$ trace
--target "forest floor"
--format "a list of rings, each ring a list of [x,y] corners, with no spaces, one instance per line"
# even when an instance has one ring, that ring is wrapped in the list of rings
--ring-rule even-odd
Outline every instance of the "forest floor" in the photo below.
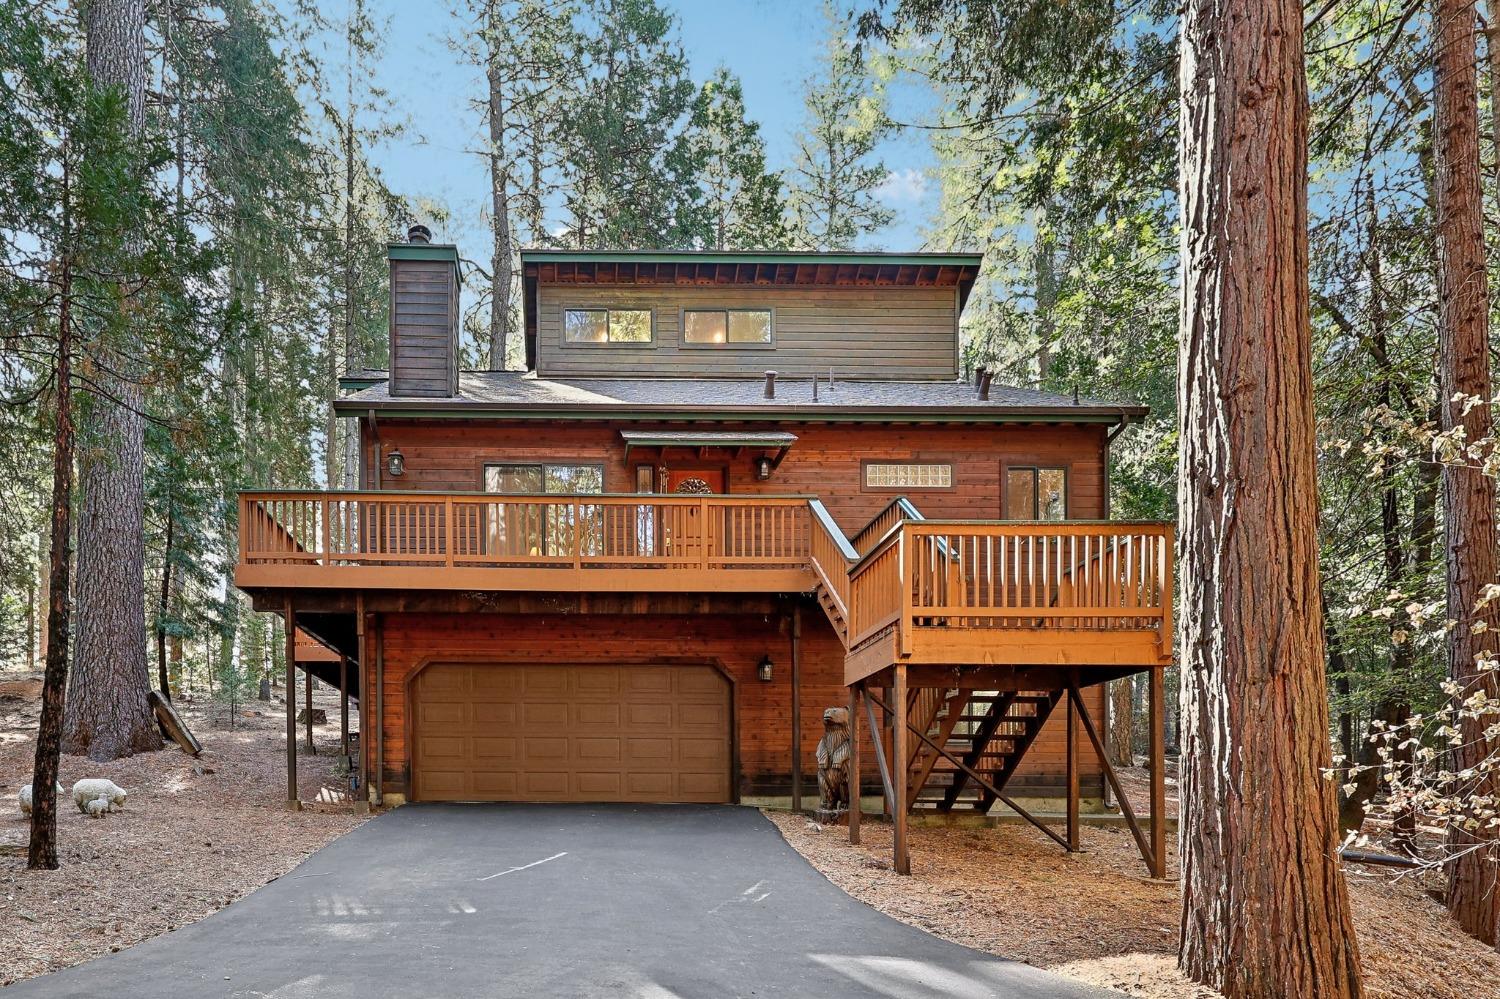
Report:
[[[891,826],[866,817],[860,846],[849,846],[846,827],[819,827],[801,815],[767,812],[790,844],[844,891],[887,914],[955,942],[1135,996],[1156,999],[1211,999],[1219,994],[1193,985],[1175,968],[1180,907],[1175,836],[1168,835],[1170,881],[1151,881],[1127,828],[1084,826],[1081,831],[1083,852],[1070,856],[1029,825],[1002,824],[993,828],[914,825],[910,831],[911,877],[896,876],[891,868]],[[1464,935],[1432,893],[1441,886],[1430,874],[1398,876],[1392,869],[1346,864],[1368,999],[1472,999],[1493,994],[1500,977],[1500,954]],[[1133,803],[1145,800],[1146,773],[1135,769],[1125,781]]]
[[[66,754],[61,760],[59,815],[59,871],[25,871],[29,821],[19,813],[16,795],[31,779],[41,683],[38,674],[0,674],[0,912],[0,986],[97,957],[196,921],[289,871],[307,855],[358,825],[366,816],[354,815],[342,799],[343,779],[334,771],[339,750],[338,692],[319,686],[313,706],[325,709],[330,724],[314,726],[315,757],[299,737],[299,813],[285,810],[285,726],[277,690],[271,703],[247,701],[231,729],[224,709],[179,697],[177,706],[205,749],[196,760],[169,743],[167,749],[105,764]],[[66,790],[83,777],[106,777],[127,790],[129,798],[122,810],[93,820],[80,813]]]

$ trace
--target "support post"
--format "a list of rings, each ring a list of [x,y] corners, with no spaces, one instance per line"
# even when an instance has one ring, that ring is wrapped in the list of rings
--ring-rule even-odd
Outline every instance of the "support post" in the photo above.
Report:
[[[907,839],[910,756],[907,715],[907,666],[900,662],[894,669],[892,736],[893,753],[890,767],[892,772],[893,846],[893,865],[897,874],[910,875],[909,849]]]
[[[341,653],[339,660],[340,716],[340,752],[342,765],[346,768],[350,767],[349,755],[349,705],[348,682],[348,656]]]
[[[309,670],[303,669],[305,695],[304,699],[305,737],[308,750],[310,755],[316,755],[313,733],[312,701],[313,689],[313,676]]]
[[[800,665],[801,608],[798,604],[793,607],[790,625],[791,661],[791,805],[793,812],[800,812],[802,808],[801,770],[802,764]]]
[[[359,671],[360,749],[353,762],[357,776],[357,786],[360,792],[360,800],[355,803],[355,813],[365,814],[369,812],[371,804],[367,777],[369,770],[367,763],[370,750],[369,732],[370,700],[368,695],[372,660],[369,650],[366,614],[364,607],[364,596],[362,592],[356,595],[356,630]]]
[[[1067,700],[1066,733],[1066,827],[1067,849],[1071,852],[1079,852],[1080,832],[1079,800],[1080,796],[1079,773],[1078,713],[1070,696]]]
[[[850,744],[849,767],[849,792],[850,800],[848,817],[849,841],[851,845],[858,845],[860,841],[860,826],[862,814],[861,803],[861,765],[859,712],[861,708],[862,684],[854,684],[849,689],[849,730]]]
[[[376,749],[373,761],[373,783],[375,791],[375,803],[377,807],[384,807],[383,785],[384,767],[383,739],[384,729],[384,660],[383,621],[377,613],[374,620],[376,649],[375,690],[376,713],[375,724],[375,739]]]
[[[296,621],[292,600],[288,598],[285,604],[284,632],[285,648],[285,698],[286,722],[287,791],[286,806],[288,810],[299,810],[301,806],[298,794],[296,747],[296,687],[295,683],[296,657],[295,641]]]
[[[1149,749],[1151,762],[1150,819],[1150,838],[1152,845],[1152,876],[1158,879],[1166,878],[1166,836],[1164,710],[1164,668],[1152,668],[1149,672]]]

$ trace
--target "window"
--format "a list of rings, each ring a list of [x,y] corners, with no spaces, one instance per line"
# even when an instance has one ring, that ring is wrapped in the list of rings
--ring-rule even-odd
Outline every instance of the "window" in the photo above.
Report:
[[[1005,519],[1055,521],[1067,519],[1066,470],[1062,468],[1030,467],[1011,467],[1006,471],[1005,495]]]
[[[761,346],[773,344],[772,312],[768,309],[729,309],[715,310],[691,309],[683,311],[683,342],[688,345],[709,346]]]
[[[597,553],[602,535],[602,509],[595,505],[580,505],[565,500],[560,502],[521,502],[489,505],[486,514],[486,553],[501,558],[569,555],[576,546],[584,554]],[[515,464],[488,464],[484,468],[484,488],[486,492],[517,494],[594,494],[603,492],[603,466],[595,464]]]
[[[594,464],[493,464],[485,466],[485,492],[536,494],[601,493],[603,489],[603,466]]]
[[[648,310],[620,309],[565,309],[563,317],[563,341],[572,344],[647,344],[652,343],[652,312]]]
[[[952,489],[952,465],[944,463],[878,463],[873,462],[865,464],[865,487],[872,489]]]

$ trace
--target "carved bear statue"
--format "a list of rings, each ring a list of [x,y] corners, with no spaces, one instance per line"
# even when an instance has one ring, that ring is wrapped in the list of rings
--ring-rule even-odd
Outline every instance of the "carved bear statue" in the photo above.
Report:
[[[820,810],[826,814],[834,814],[847,808],[849,801],[849,773],[850,741],[848,711],[841,707],[826,708],[823,715],[824,733],[817,746],[818,781],[820,794]]]

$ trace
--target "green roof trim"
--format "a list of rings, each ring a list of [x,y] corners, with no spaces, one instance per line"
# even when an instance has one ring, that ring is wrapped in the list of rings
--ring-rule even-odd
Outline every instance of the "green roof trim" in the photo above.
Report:
[[[800,263],[965,266],[978,267],[982,261],[982,254],[955,253],[822,252],[812,251],[605,251],[522,250],[520,259],[578,263],[597,262],[687,263],[741,263],[794,264]]]
[[[458,250],[455,244],[429,244],[400,242],[388,244],[388,260],[400,260],[446,262],[453,265],[460,283],[462,283],[462,274]]]
[[[1124,407],[1117,409],[1085,408],[1080,411],[1039,408],[919,410],[878,407],[854,408],[842,410],[787,408],[779,411],[760,408],[685,409],[666,408],[598,409],[571,407],[525,407],[468,404],[458,407],[434,406],[428,401],[398,404],[342,399],[334,401],[334,411],[347,416],[360,416],[370,409],[394,419],[496,419],[565,421],[687,423],[723,422],[924,424],[931,423],[1017,423],[1114,425],[1141,422],[1143,416]]]

